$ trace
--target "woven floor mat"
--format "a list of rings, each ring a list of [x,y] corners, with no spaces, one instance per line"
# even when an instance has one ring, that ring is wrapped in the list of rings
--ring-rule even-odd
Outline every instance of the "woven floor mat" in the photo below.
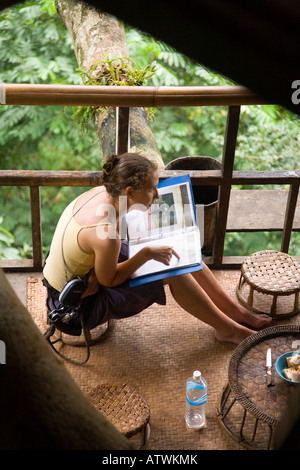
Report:
[[[131,318],[117,321],[110,334],[101,342],[92,346],[90,359],[83,367],[65,362],[66,367],[82,390],[86,393],[90,388],[106,382],[115,382],[126,383],[138,391],[146,400],[150,408],[150,418],[151,434],[146,449],[153,450],[237,450],[243,449],[221,426],[217,417],[217,410],[222,392],[227,383],[229,361],[235,348],[233,344],[218,342],[215,338],[213,329],[185,312],[175,302],[167,289],[167,305],[163,307],[155,304],[140,314]],[[184,420],[185,406],[185,392],[186,380],[195,369],[200,369],[208,384],[207,421],[206,427],[198,432],[187,428]],[[46,330],[45,317],[45,290],[40,279],[28,278],[27,285],[27,307],[37,325],[43,334]],[[233,297],[239,278],[239,271],[214,271],[215,275]],[[77,361],[84,360],[86,352],[85,348],[64,345],[61,350],[66,355]],[[294,322],[298,316],[284,323]]]

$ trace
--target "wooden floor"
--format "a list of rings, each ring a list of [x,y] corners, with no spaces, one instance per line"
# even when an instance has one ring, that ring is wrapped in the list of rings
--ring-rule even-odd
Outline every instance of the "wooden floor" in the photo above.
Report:
[[[6,273],[6,276],[18,296],[24,305],[27,306],[27,280],[29,276],[33,276],[35,277],[42,278],[42,274],[40,273],[29,273],[23,272],[25,273]]]
[[[87,364],[80,366],[65,362],[65,367],[85,394],[101,383],[125,383],[137,390],[146,400],[150,408],[150,437],[145,450],[244,450],[243,446],[222,427],[218,418],[220,399],[228,380],[228,366],[236,345],[229,343],[221,343],[215,339],[214,332],[212,328],[184,312],[175,302],[167,289],[167,306],[154,305],[137,316],[117,321],[112,331],[105,340],[91,347],[91,356]],[[195,369],[200,369],[208,383],[207,424],[205,428],[199,431],[193,431],[187,428],[184,421],[185,403],[185,388],[186,380]],[[34,320],[43,334],[45,330],[44,316],[45,306],[37,291],[29,296],[28,285],[40,285],[41,273],[20,273],[6,275],[23,303],[27,306]],[[239,275],[239,270],[214,271],[215,276],[234,297]],[[82,361],[85,357],[85,347],[63,346],[63,353],[77,361]]]

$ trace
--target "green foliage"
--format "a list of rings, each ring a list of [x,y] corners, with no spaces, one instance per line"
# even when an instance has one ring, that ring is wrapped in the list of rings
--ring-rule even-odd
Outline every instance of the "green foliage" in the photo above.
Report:
[[[69,84],[81,84],[80,74],[75,71],[77,64],[70,37],[65,27],[56,12],[52,0],[42,0],[35,2],[31,1],[16,5],[1,12],[0,21],[0,58],[1,62],[0,81],[8,83]],[[31,169],[42,169],[57,168],[63,169],[67,162],[72,162],[73,169],[90,169],[101,163],[100,155],[91,139],[94,135],[94,130],[90,126],[90,134],[83,141],[78,137],[78,133],[71,120],[71,110],[66,110],[62,107],[20,106],[0,106],[0,151],[2,168]],[[84,146],[85,159],[82,159],[82,151]],[[60,158],[63,152],[65,158]]]
[[[89,132],[84,136],[78,136],[78,130],[72,120],[72,110],[53,106],[2,106],[0,108],[0,153],[1,169],[46,170],[95,170],[101,167],[101,157],[99,148],[95,140],[94,129],[90,123]],[[56,12],[51,0],[27,1],[0,12],[0,56],[1,62],[0,81],[10,83],[81,84],[80,74],[76,71],[77,63],[69,34]],[[9,238],[1,251],[0,257],[11,255],[17,251],[21,257],[31,256],[31,221],[28,188],[15,187],[11,188],[4,187],[0,189],[1,212],[3,219],[1,226],[10,232],[13,238]],[[42,189],[43,242],[46,252],[49,247],[53,231],[63,206],[79,193],[79,188],[55,188],[47,187]]]
[[[105,60],[97,61],[88,72],[79,67],[75,70],[80,73],[84,85],[95,86],[140,86],[144,84],[146,80],[153,76],[155,72],[155,64],[147,65],[143,68],[139,66],[127,57],[116,57],[111,59],[107,56]],[[90,121],[94,124],[97,110],[105,111],[109,107],[82,106],[77,107],[73,107],[74,110],[72,118],[80,127],[83,133],[87,132]],[[148,114],[151,115],[151,110]]]
[[[225,130],[227,110],[222,107],[194,107],[172,108],[157,108],[154,112],[155,118],[151,125],[154,134],[165,163],[182,156],[205,155],[221,159],[222,153],[223,138]],[[170,46],[158,41],[144,33],[128,27],[126,31],[128,47],[130,56],[140,64],[145,64],[155,60],[156,73],[147,81],[147,85],[160,86],[202,86],[232,84],[229,80],[204,68]]]
[[[18,249],[17,249],[13,247],[12,246],[14,242],[14,236],[6,229],[1,225],[3,222],[3,217],[0,216],[0,259],[18,259],[20,258]]]
[[[87,74],[78,68],[70,36],[55,10],[53,0],[34,0],[13,6],[0,12],[0,81],[8,83],[71,84],[94,84],[93,80],[98,80],[98,84],[144,84],[156,86],[211,86],[233,84],[230,80],[196,63],[166,44],[130,27],[126,27],[126,32],[130,61],[113,59],[99,63]],[[29,106],[2,106],[0,108],[0,160],[2,169],[55,170],[97,170],[102,166],[102,160],[92,120],[88,114],[80,116],[86,125],[84,134],[78,133],[78,126],[74,124],[72,108]],[[299,119],[279,106],[242,106],[235,162],[235,170],[263,170],[276,169],[293,170],[299,168],[300,128]],[[165,163],[182,156],[205,155],[221,159],[227,112],[225,107],[208,107],[160,108],[154,110],[155,117],[151,126]],[[1,208],[0,235],[0,257],[31,257],[31,226],[28,188],[12,188],[2,187],[0,191]],[[81,192],[83,188],[68,188],[42,187],[41,192],[42,203],[43,245],[46,252],[50,244],[53,231],[63,207]],[[227,234],[224,254],[238,255],[253,252],[266,247],[280,248],[280,233],[262,234]],[[300,254],[299,234],[293,233],[291,244],[291,253]],[[100,67],[102,74],[97,75]]]
[[[300,119],[278,106],[254,106],[252,107],[242,107],[242,111],[236,152],[235,169],[240,170],[270,170],[274,169],[283,170],[294,170],[299,168],[300,130]]]

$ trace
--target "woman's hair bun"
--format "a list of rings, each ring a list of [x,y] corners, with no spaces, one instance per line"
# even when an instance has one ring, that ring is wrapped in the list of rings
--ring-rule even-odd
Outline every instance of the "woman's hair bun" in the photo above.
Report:
[[[135,190],[140,188],[145,185],[151,171],[157,171],[157,164],[146,157],[136,153],[128,152],[120,155],[112,154],[107,158],[102,168],[102,179],[101,184],[105,187],[108,194],[113,198],[119,197],[126,188],[130,187]]]
[[[113,154],[111,154],[108,158],[104,164],[102,169],[103,173],[103,180],[106,180],[110,175],[112,171],[119,162],[119,158],[117,155]]]

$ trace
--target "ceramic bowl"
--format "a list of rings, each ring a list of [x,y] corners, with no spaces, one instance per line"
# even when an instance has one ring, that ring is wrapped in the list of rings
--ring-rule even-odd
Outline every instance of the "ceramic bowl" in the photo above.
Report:
[[[283,369],[288,368],[286,359],[296,353],[294,352],[296,351],[290,351],[292,352],[288,352],[282,355],[276,360],[275,367],[276,371],[280,377],[286,381],[286,382],[294,384],[295,382],[288,379],[283,373]]]

